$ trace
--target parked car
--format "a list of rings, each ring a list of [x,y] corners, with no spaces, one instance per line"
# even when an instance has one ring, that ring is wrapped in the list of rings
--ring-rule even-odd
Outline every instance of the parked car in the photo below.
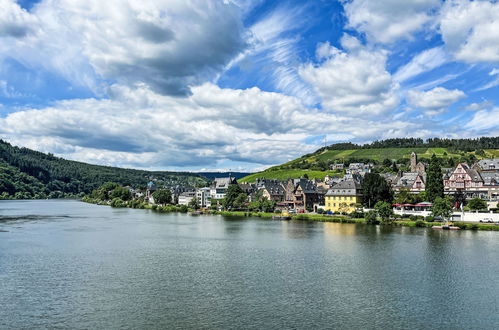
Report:
[[[483,218],[485,219],[480,219],[479,222],[484,223],[493,223],[495,222],[491,219],[493,218]]]
[[[437,217],[434,217],[433,221],[438,222],[444,222],[444,221],[443,217],[439,216],[435,216]]]

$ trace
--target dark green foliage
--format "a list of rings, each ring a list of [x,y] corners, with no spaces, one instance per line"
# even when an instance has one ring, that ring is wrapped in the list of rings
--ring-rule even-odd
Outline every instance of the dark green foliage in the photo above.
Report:
[[[437,157],[433,155],[430,160],[429,167],[427,173],[427,182],[426,187],[427,197],[430,202],[434,202],[437,197],[444,197],[444,190],[442,174],[440,163]]]
[[[432,210],[432,215],[435,217],[439,216],[445,219],[449,219],[452,214],[452,212],[453,206],[451,197],[447,196],[443,197],[437,197],[433,203]]]
[[[373,210],[371,210],[367,212],[364,217],[367,224],[377,224],[379,223],[377,219],[377,212]]]
[[[456,150],[469,151],[484,149],[495,149],[499,148],[499,137],[481,137],[474,139],[457,139],[435,138],[430,138],[425,141],[420,138],[396,138],[373,142],[369,144],[361,145],[350,143],[340,143],[321,148],[317,151],[332,150],[368,149],[381,148],[436,148],[440,147],[445,148],[452,148]]]
[[[226,195],[224,203],[224,207],[226,210],[234,208],[235,206],[234,204],[237,198],[240,194],[245,194],[243,190],[241,189],[239,185],[235,184],[231,184],[227,189]]]
[[[474,198],[469,201],[467,206],[471,209],[470,210],[476,211],[477,210],[483,210],[487,208],[487,206],[486,202],[479,198]]]
[[[424,221],[422,220],[418,220],[415,222],[415,226],[418,227],[426,227],[426,225]]]
[[[112,198],[119,198],[124,201],[127,201],[131,199],[132,197],[130,192],[129,189],[120,186],[115,188],[111,191],[110,196]]]
[[[378,215],[381,219],[381,223],[384,224],[391,224],[393,221],[393,217],[392,219],[393,214],[393,210],[391,204],[386,202],[380,201],[376,203],[375,208]]]
[[[387,202],[391,203],[393,199],[393,192],[391,187],[385,179],[378,174],[374,173],[367,173],[364,178],[362,186],[363,194],[363,204],[366,206],[371,207],[380,201]]]
[[[158,204],[168,204],[172,202],[172,195],[170,190],[168,189],[157,189],[152,195],[153,198],[155,203]]]
[[[136,188],[144,187],[153,178],[160,184],[183,184],[194,185],[198,183],[206,183],[205,179],[191,173],[175,172],[146,171],[94,165],[67,160],[25,148],[18,148],[0,140],[0,196],[8,193],[9,198],[43,198],[74,197],[82,193],[87,194],[96,189],[106,182],[112,181],[124,186],[132,186]]]
[[[199,205],[198,199],[195,197],[196,198],[191,198],[193,199],[189,202],[188,206],[195,210],[199,209],[200,206]]]

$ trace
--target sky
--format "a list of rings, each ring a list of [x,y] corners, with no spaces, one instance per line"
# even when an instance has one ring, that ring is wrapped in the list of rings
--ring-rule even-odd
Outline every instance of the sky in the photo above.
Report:
[[[342,0],[338,1],[190,0],[0,0],[0,138],[13,144],[51,153],[64,158],[102,165],[160,170],[213,170],[258,171],[314,151],[326,143],[350,142],[361,143],[396,137],[440,137],[457,138],[499,135],[499,1],[431,0]]]

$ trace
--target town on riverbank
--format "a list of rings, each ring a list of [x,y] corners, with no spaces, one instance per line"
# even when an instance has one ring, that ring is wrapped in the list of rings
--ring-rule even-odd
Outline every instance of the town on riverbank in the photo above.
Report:
[[[216,178],[206,186],[194,187],[186,185],[160,186],[151,180],[145,189],[121,186],[110,182],[93,191],[84,201],[109,205],[116,207],[149,208],[163,212],[176,212],[217,213],[226,215],[272,217],[278,215],[282,219],[375,223],[427,227],[439,222],[452,222],[461,229],[478,229],[499,230],[499,211],[497,205],[499,197],[499,159],[483,159],[472,164],[460,163],[453,168],[441,168],[439,159],[435,155],[427,162],[418,160],[416,153],[412,153],[407,170],[395,163],[378,165],[371,163],[334,163],[330,168],[341,174],[318,179],[300,178],[283,180],[259,178],[254,182],[239,181],[230,175],[222,178]],[[395,170],[391,173],[383,170],[387,166]]]

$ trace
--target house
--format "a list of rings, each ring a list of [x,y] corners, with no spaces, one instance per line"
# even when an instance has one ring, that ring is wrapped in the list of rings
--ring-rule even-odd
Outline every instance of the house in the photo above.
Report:
[[[192,200],[196,198],[196,192],[194,191],[186,191],[188,192],[183,192],[179,194],[178,199],[178,204],[181,205],[189,205],[189,204]]]
[[[494,172],[499,171],[499,158],[494,158],[496,159],[485,159],[481,160],[474,164],[472,168],[480,172]]]
[[[294,185],[294,189],[292,195],[292,200],[294,203],[294,208],[300,210],[310,210],[314,208],[314,204],[324,204],[324,195],[319,192],[313,182],[309,180],[304,178],[292,180]]]
[[[158,189],[153,181],[149,181],[151,182],[148,182],[145,196],[145,200],[149,202],[150,203],[154,203],[154,198],[153,200],[152,194]]]
[[[206,187],[202,188],[198,188],[196,191],[196,196],[199,206],[203,208],[207,207],[206,208],[211,206],[211,200],[210,189],[209,187]]]
[[[366,174],[371,172],[371,168],[374,166],[372,164],[358,163],[351,163],[347,169],[346,170],[346,174],[348,174],[352,175],[357,174],[363,176]]]
[[[351,213],[355,211],[357,207],[362,201],[362,189],[360,183],[354,180],[347,180],[340,182],[328,190],[325,196],[325,211],[347,213]]]
[[[495,169],[497,164],[497,159],[484,159],[474,164],[471,168],[465,163],[458,164],[455,169],[444,177],[444,190],[446,194],[462,194],[468,199],[476,197],[490,201],[495,201],[499,199],[499,170]]]
[[[330,167],[331,170],[343,170],[345,166],[344,165],[343,163],[338,163],[334,164],[331,164]]]
[[[261,191],[263,197],[265,197],[269,200],[277,202],[281,202],[284,201],[286,195],[285,192],[285,188],[281,181],[273,179],[257,179],[255,186],[256,186],[256,191]]]
[[[210,188],[210,195],[212,199],[221,199],[225,198],[228,187],[232,184],[237,184],[237,180],[235,178],[228,176],[230,177],[220,178],[215,178]]]
[[[394,182],[393,187],[394,191],[400,191],[400,189],[408,189],[412,193],[417,193],[425,191],[426,179],[426,173],[414,172],[399,172],[395,181]]]

